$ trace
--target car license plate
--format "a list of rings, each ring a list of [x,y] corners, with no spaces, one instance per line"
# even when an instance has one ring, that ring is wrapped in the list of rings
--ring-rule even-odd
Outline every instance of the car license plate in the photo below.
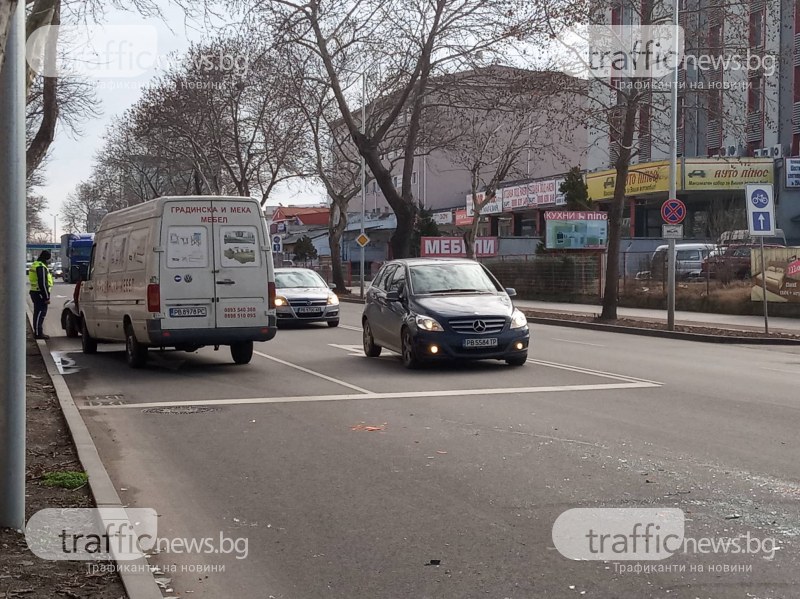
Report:
[[[295,310],[298,314],[319,314],[322,312],[322,308],[316,307],[296,307]]]
[[[497,347],[498,343],[498,338],[471,338],[464,340],[464,348],[478,348],[493,347]]]
[[[183,317],[207,317],[207,307],[173,307],[168,310],[169,317],[174,317],[178,318]]]

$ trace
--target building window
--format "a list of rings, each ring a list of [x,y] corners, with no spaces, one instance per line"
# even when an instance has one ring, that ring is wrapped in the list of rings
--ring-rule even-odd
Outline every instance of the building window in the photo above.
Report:
[[[759,112],[763,111],[764,85],[764,80],[763,75],[758,75],[753,77],[749,78],[748,103],[748,114]]]
[[[751,48],[763,48],[764,45],[765,21],[764,9],[751,13],[750,16],[749,38]]]
[[[418,184],[417,183],[417,172],[412,172],[411,180],[411,184],[414,185]]]

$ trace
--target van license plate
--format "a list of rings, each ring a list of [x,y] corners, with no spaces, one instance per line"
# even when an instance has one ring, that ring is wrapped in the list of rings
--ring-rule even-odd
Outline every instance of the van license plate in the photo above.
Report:
[[[464,348],[478,348],[493,347],[497,347],[498,343],[498,338],[473,338],[469,339],[464,339]]]
[[[207,317],[207,307],[173,307],[168,310],[169,317],[174,317],[178,318],[183,317]]]

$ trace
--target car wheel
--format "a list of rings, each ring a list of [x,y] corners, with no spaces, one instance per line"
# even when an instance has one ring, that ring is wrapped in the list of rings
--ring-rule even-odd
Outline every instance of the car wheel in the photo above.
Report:
[[[93,354],[97,353],[97,340],[91,337],[88,330],[85,318],[81,318],[81,328],[82,352],[85,354]]]
[[[521,355],[517,355],[510,357],[506,359],[506,363],[510,366],[518,367],[526,364],[527,360],[527,353]]]
[[[73,313],[69,312],[65,315],[65,327],[66,336],[70,338],[77,338],[80,334],[79,326],[77,321],[77,317]]]
[[[421,362],[417,356],[414,349],[412,336],[408,328],[404,328],[402,334],[402,360],[405,367],[409,369],[415,369],[421,366]]]
[[[382,351],[382,347],[376,344],[373,337],[370,326],[367,320],[364,320],[363,325],[363,346],[364,352],[367,357],[379,357]]]
[[[253,341],[245,341],[231,344],[230,349],[232,358],[235,363],[241,365],[247,364],[251,361],[253,353]]]
[[[147,347],[137,341],[133,330],[131,324],[125,324],[125,331],[126,353],[126,360],[129,366],[136,369],[141,368],[146,365],[148,351]]]
[[[339,326],[340,321],[338,319],[336,320],[332,320],[327,323],[329,327],[334,328]]]

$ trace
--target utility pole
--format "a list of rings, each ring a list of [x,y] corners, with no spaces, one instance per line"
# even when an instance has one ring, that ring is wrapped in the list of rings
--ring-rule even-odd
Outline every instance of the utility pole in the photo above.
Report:
[[[25,2],[18,1],[11,15],[4,62],[0,76],[0,236],[4,241],[5,250],[0,256],[0,266],[8,284],[0,298],[0,425],[0,528],[23,529],[25,522],[25,440],[26,424],[25,385],[26,327],[24,274],[25,246],[26,163],[25,158]]]
[[[365,235],[365,217],[366,195],[366,160],[362,152],[361,160],[361,236]],[[366,72],[362,70],[361,75],[362,85],[361,94],[362,98],[361,123],[361,134],[366,134]],[[365,286],[365,246],[360,244],[360,298],[364,300]]]

